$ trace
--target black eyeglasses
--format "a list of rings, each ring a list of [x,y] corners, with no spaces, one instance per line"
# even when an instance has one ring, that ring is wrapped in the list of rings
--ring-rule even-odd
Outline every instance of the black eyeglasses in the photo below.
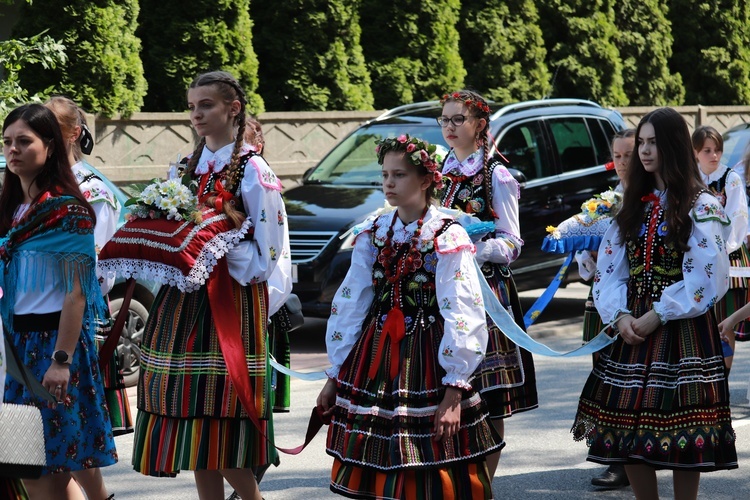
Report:
[[[448,126],[450,122],[456,127],[463,125],[467,118],[467,116],[460,114],[450,117],[444,116],[440,116],[436,118],[437,123],[444,128]]]

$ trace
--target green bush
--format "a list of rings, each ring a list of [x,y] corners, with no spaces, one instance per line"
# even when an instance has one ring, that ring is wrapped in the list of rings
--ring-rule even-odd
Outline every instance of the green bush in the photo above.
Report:
[[[260,67],[260,92],[269,108],[275,111],[324,110],[373,110],[373,96],[370,87],[370,76],[366,67],[360,43],[360,28],[356,2],[337,0],[326,1],[320,0],[253,0],[250,13],[256,21],[255,36]]]
[[[85,2],[61,2],[57,0],[35,0],[21,8],[20,22],[14,27],[14,37],[29,37],[48,29],[48,35],[66,45],[68,64],[48,69],[35,64],[20,70],[20,84],[31,93],[43,91],[49,89],[68,95],[89,111],[110,115],[118,112],[127,115],[137,111],[141,108],[146,90],[146,83],[139,54],[141,45],[135,34],[139,6],[137,0],[92,0]]]
[[[249,0],[193,0],[187,5],[183,0],[141,0],[141,13],[138,34],[143,42],[143,60],[146,77],[149,83],[145,109],[149,111],[181,111],[186,109],[186,90],[190,82],[200,73],[215,70],[226,70],[236,77],[247,94],[249,111],[256,114],[264,110],[263,101],[257,93],[258,81],[258,61],[253,49],[252,26],[249,11]]]
[[[673,55],[670,66],[672,70],[681,74],[686,90],[685,104],[722,105],[744,105],[750,103],[750,7],[747,0],[715,0],[711,2],[692,0],[672,0],[669,13],[675,44],[680,49]]]
[[[615,45],[619,48],[625,92],[632,106],[650,106],[679,105],[684,102],[685,91],[681,76],[670,72],[668,62],[673,53],[673,39],[670,25],[666,13],[668,0],[620,0],[614,3],[615,21],[618,31],[614,39]]]
[[[547,0],[539,4],[542,30],[548,55],[547,62],[553,74],[551,95],[555,97],[569,97],[590,99],[608,106],[624,106],[628,104],[628,99],[623,89],[622,67],[618,50],[614,42],[616,34],[612,4],[615,0]]]
[[[544,62],[546,54],[538,13],[534,0],[479,0],[463,2],[459,24],[461,56],[467,71],[466,85],[478,91],[488,98],[501,102],[517,101],[543,98],[549,92],[550,74]]]
[[[463,86],[466,71],[458,49],[460,37],[456,28],[461,4],[459,0],[403,0],[399,2],[383,2],[379,0],[362,0],[361,10],[362,44],[366,60],[372,76],[372,86],[376,108],[387,108],[415,101],[436,99],[446,92]]]

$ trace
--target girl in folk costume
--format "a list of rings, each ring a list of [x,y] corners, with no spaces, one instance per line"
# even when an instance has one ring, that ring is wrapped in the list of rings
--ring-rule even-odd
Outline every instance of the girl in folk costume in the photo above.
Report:
[[[55,95],[44,104],[56,115],[66,146],[66,153],[80,190],[84,197],[92,206],[96,215],[96,223],[94,232],[97,255],[114,233],[117,228],[121,207],[114,194],[100,178],[89,170],[83,157],[82,144],[88,155],[93,147],[93,140],[86,124],[85,114],[70,98]],[[119,359],[116,352],[103,373],[103,382],[113,430],[115,436],[132,432],[133,428],[128,399],[122,373],[119,367]],[[103,481],[101,472],[97,467],[81,471],[73,472],[73,476],[85,491],[88,498],[114,498],[114,494],[109,495]],[[100,277],[101,291],[105,297],[114,283],[114,278],[106,279]],[[103,321],[104,328],[108,331],[110,318],[108,314]],[[106,339],[97,334],[97,340],[100,344]]]
[[[69,165],[64,141],[54,114],[42,105],[28,104],[11,111],[3,125],[3,152],[8,163],[0,201],[0,284],[5,294],[0,306],[5,332],[25,363],[42,383],[61,402],[54,407],[41,406],[47,453],[47,468],[40,479],[24,481],[31,498],[68,498],[66,491],[73,471],[110,465],[118,461],[100,374],[94,337],[95,318],[103,316],[105,307],[95,269],[94,211],[79,190]],[[6,379],[4,401],[20,404],[35,404],[29,392],[18,381]]]
[[[469,381],[484,355],[487,333],[482,298],[473,260],[473,245],[464,228],[429,203],[441,177],[432,145],[405,135],[380,141],[376,150],[382,169],[383,187],[388,203],[398,208],[355,227],[356,241],[351,267],[335,297],[325,339],[331,367],[328,372],[329,379],[318,398],[318,406],[332,418],[327,441],[327,452],[334,457],[330,490],[347,497],[371,499],[379,498],[483,499],[492,497],[491,480],[483,457],[505,446],[487,420],[486,405]]]
[[[620,194],[624,193],[627,180],[626,176],[635,144],[635,129],[629,128],[617,132],[613,137],[611,145],[612,155],[612,165],[620,181],[615,188],[615,192]],[[593,303],[593,283],[585,305],[583,327],[583,343],[591,341],[604,327],[601,318]],[[617,488],[628,486],[629,482],[623,466],[619,464],[610,464],[602,473],[591,479],[592,485],[604,488]],[[576,259],[579,265],[579,273],[584,280],[592,280],[597,267],[596,252],[582,251],[576,254]],[[596,351],[592,356],[594,367],[600,354]]]
[[[722,351],[713,305],[728,289],[729,260],[723,235],[729,222],[720,203],[704,189],[693,154],[687,125],[679,113],[670,108],[660,108],[644,115],[637,128],[637,153],[631,160],[623,202],[599,249],[594,291],[595,306],[606,323],[614,321],[617,340],[602,352],[582,392],[573,429],[575,439],[588,439],[590,461],[604,464],[623,463],[637,499],[658,499],[655,469],[673,469],[675,498],[696,498],[701,472],[737,468],[737,458],[729,405],[729,394]]]
[[[519,326],[524,328],[521,306],[509,266],[519,256],[523,242],[520,237],[518,213],[519,186],[498,157],[490,158],[489,106],[479,94],[466,89],[443,96],[443,113],[438,119],[444,138],[452,149],[445,160],[442,170],[445,186],[442,197],[442,206],[450,208],[457,208],[473,215],[484,221],[495,221],[496,231],[477,244],[475,258],[488,282],[502,304],[512,315]],[[538,406],[534,365],[531,353],[518,347],[510,340],[488,319],[489,339],[486,356],[472,383],[488,404],[493,424],[500,435],[504,436],[504,419],[514,413],[532,409]],[[489,473],[494,476],[500,452],[488,458]]]
[[[268,298],[266,281],[274,270],[283,244],[286,215],[280,192],[281,184],[264,160],[243,143],[246,103],[244,91],[229,73],[218,71],[199,75],[189,86],[187,98],[191,121],[201,141],[187,164],[186,173],[197,181],[199,201],[226,213],[240,227],[251,221],[254,233],[229,251],[213,268],[215,279],[191,293],[181,292],[177,287],[163,286],[157,296],[144,332],[133,462],[134,468],[143,474],[157,476],[174,476],[182,469],[194,470],[199,498],[223,498],[223,478],[227,479],[243,499],[260,499],[260,493],[251,469],[279,463],[273,444],[269,398],[270,382],[266,341]],[[246,360],[249,382],[231,375],[242,371],[242,359]],[[240,353],[223,348],[238,338]],[[225,312],[240,316],[229,322]]]
[[[701,179],[722,204],[731,223],[729,235],[725,241],[730,261],[730,286],[728,292],[716,303],[715,311],[718,321],[723,321],[748,302],[748,277],[750,277],[750,257],[745,243],[748,227],[748,207],[744,181],[737,172],[720,162],[723,151],[723,139],[715,128],[707,126],[700,126],[692,133],[692,144],[700,171]],[[735,332],[727,328],[724,343],[726,344],[725,361],[727,368],[731,368],[735,343]],[[737,330],[742,336],[750,327],[744,320],[737,323]]]

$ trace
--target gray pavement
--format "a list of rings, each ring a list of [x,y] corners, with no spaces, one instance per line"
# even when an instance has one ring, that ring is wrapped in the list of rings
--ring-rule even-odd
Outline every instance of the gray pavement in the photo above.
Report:
[[[580,391],[591,368],[590,357],[563,359],[535,356],[540,405],[538,409],[511,417],[506,422],[506,445],[492,486],[497,499],[622,499],[634,497],[630,489],[603,491],[590,485],[590,478],[604,468],[585,460],[587,448],[583,443],[573,441],[570,431]],[[711,473],[702,475],[699,497],[713,500],[750,499],[750,483],[744,469],[750,462],[750,404],[746,398],[750,378],[750,343],[739,345],[730,379],[733,420],[736,432],[740,469]],[[262,481],[261,489],[266,500],[330,499],[343,498],[332,494],[328,488],[332,459],[324,452],[325,428],[299,456],[282,456],[281,465],[268,471]],[[120,463],[102,470],[108,487],[119,499],[197,499],[192,472],[183,472],[176,478],[149,478],[134,472],[131,467],[132,434],[116,438]],[[530,330],[532,335],[558,350],[569,350],[579,346],[583,306],[588,288],[577,284],[560,290],[548,309]],[[292,381],[292,413],[275,415],[276,441],[279,446],[292,447],[302,442],[309,413],[324,382]],[[322,370],[326,365],[323,341],[324,321],[311,320],[305,328],[297,332],[293,341],[292,369],[304,371]],[[660,498],[672,498],[672,480],[670,471],[659,471]],[[525,307],[529,306],[541,290],[523,293]],[[131,392],[131,407],[135,413],[135,391]]]

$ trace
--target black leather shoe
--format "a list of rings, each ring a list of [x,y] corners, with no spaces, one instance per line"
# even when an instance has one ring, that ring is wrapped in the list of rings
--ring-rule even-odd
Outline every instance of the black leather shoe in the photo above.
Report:
[[[610,489],[622,488],[630,484],[623,465],[611,465],[598,476],[591,479],[591,484],[598,487]]]

